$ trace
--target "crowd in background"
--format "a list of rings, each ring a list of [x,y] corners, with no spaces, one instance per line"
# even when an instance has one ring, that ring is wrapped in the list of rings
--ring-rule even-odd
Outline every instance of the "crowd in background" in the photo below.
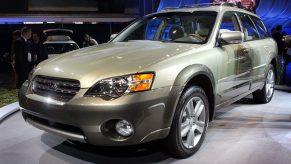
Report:
[[[26,81],[31,70],[39,63],[44,60],[48,58],[48,54],[44,46],[40,41],[39,35],[37,33],[33,33],[31,28],[27,27],[25,27],[20,30],[17,30],[13,32],[13,40],[11,54],[12,56],[13,66],[17,76],[16,88],[20,88],[22,84]]]
[[[240,8],[241,8],[245,9],[254,13],[256,13],[256,1],[254,0],[214,0],[213,3],[218,3],[218,4],[222,2],[234,3],[235,4]]]
[[[44,44],[40,40],[40,35],[37,33],[32,31],[32,29],[28,27],[24,27],[20,30],[18,30],[14,31],[12,35],[13,39],[12,44],[12,48],[10,53],[12,64],[13,69],[16,74],[16,88],[19,89],[24,82],[28,79],[29,74],[36,65],[45,60],[48,59],[48,53],[46,48]],[[82,45],[82,47],[86,47],[94,45],[98,45],[97,41],[87,34],[85,34],[84,37],[84,41]]]
[[[291,62],[291,58],[290,49],[286,44],[287,43],[286,41],[287,33],[284,31],[282,31],[282,25],[279,25],[277,26],[271,30],[271,34],[273,39],[275,40],[277,44],[278,54],[278,66],[279,70],[278,71],[279,75],[277,80],[278,82],[278,84],[284,84],[285,80],[286,70],[286,66]]]
[[[94,39],[88,34],[85,34],[84,36],[84,40],[82,46],[83,47],[87,47],[91,46],[98,45],[98,42]]]

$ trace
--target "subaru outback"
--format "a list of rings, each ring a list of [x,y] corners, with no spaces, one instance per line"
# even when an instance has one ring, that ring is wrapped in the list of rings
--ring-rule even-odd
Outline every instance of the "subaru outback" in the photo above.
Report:
[[[28,80],[23,85],[19,93],[19,100],[24,119],[32,125],[42,130],[62,136],[70,140],[105,146],[120,146],[135,145],[157,140],[161,141],[170,155],[177,158],[186,158],[194,154],[201,146],[205,137],[209,122],[213,120],[215,111],[233,103],[251,94],[256,103],[269,103],[273,97],[276,72],[276,59],[277,51],[276,44],[269,34],[261,19],[255,14],[232,6],[222,5],[216,6],[191,7],[172,9],[166,9],[160,12],[148,15],[130,25],[109,42],[101,45],[77,50],[49,59],[41,63],[32,71]]]

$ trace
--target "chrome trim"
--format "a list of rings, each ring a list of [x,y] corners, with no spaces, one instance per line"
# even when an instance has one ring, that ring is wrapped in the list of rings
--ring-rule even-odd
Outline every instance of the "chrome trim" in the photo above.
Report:
[[[39,102],[44,103],[56,105],[62,106],[65,105],[65,102],[60,101],[56,100],[53,99],[49,97],[45,97],[40,95],[34,94],[30,94],[26,95],[26,98]]]
[[[233,75],[226,77],[223,78],[218,80],[218,83],[225,82],[223,81],[228,81],[229,79],[233,79],[241,77],[250,73],[252,71],[249,70],[245,72],[238,75]]]
[[[76,80],[55,78],[51,77],[37,76],[32,80],[31,91],[36,94],[44,97],[63,102],[67,102],[70,100],[79,92],[80,88],[80,82]]]
[[[157,108],[161,109],[165,109],[166,106],[165,103],[160,103],[153,105],[147,108],[150,109],[155,109]],[[159,108],[160,107],[162,108]]]
[[[158,133],[165,130],[169,130],[170,128],[169,126],[168,128],[160,129],[153,131],[152,132],[148,134],[143,138],[142,139],[140,142],[141,143],[145,140],[150,136],[156,133]]]
[[[218,83],[225,81],[228,81],[228,79],[240,78],[239,77],[249,74],[251,71],[264,67],[268,66],[265,64],[263,64],[258,66],[252,68],[252,69],[238,75],[233,75],[226,77],[223,78],[218,80]]]
[[[268,66],[265,64],[263,64],[252,68],[252,70],[258,69],[264,67]]]

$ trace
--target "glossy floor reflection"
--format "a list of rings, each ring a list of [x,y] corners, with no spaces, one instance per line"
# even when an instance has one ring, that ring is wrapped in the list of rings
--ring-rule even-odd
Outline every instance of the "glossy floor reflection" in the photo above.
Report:
[[[0,164],[31,164],[86,163],[103,163],[107,164],[112,163],[179,163],[183,164],[189,163],[203,164],[201,163],[244,164],[246,163],[251,164],[290,164],[291,158],[291,93],[276,91],[272,103],[265,105],[257,105],[247,101],[242,101],[219,111],[215,120],[209,128],[206,140],[196,155],[184,160],[177,160],[169,157],[161,152],[158,144],[154,143],[136,147],[117,148],[97,147],[86,145],[75,145],[63,139],[36,129],[24,122],[19,112],[4,120],[0,125]]]

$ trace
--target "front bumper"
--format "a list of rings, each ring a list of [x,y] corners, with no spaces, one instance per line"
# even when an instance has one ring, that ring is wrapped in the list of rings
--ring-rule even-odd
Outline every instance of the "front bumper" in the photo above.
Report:
[[[133,145],[164,138],[168,135],[171,124],[171,116],[173,111],[172,100],[169,99],[169,94],[175,90],[179,91],[179,87],[167,87],[144,92],[129,94],[113,100],[105,100],[99,97],[85,97],[83,96],[87,89],[81,89],[75,97],[66,103],[59,102],[27,92],[28,86],[26,82],[19,91],[19,100],[24,119],[32,125],[38,128],[64,137],[69,139],[87,142],[94,145],[114,146]],[[118,120],[120,119],[124,119],[132,123],[134,127],[135,133],[127,138],[115,135],[110,128],[108,123],[111,120]]]

